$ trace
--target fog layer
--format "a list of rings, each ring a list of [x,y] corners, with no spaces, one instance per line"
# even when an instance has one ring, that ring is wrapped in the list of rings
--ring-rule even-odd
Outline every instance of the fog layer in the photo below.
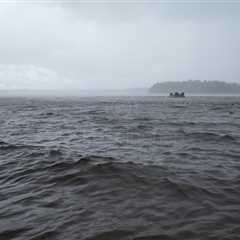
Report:
[[[239,48],[240,34],[240,4],[234,3],[220,3],[214,2],[204,3],[196,2],[188,3],[181,1],[163,1],[146,3],[134,1],[114,2],[93,1],[87,2],[74,1],[67,3],[63,1],[47,1],[40,3],[36,1],[1,1],[0,6],[0,30],[1,36],[0,53],[0,89],[106,89],[148,87],[156,82],[167,81],[178,81],[192,79],[222,80],[232,82],[240,82],[239,73],[240,52]]]

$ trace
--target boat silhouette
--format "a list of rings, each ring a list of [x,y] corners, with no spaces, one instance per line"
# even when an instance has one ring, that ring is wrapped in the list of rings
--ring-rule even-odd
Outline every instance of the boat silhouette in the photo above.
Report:
[[[185,93],[184,92],[178,93],[180,92],[173,92],[175,93],[171,92],[169,95],[169,97],[176,98],[184,98],[185,97]]]

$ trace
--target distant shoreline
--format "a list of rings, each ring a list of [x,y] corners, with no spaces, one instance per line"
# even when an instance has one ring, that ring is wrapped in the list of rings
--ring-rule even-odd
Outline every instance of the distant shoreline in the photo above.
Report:
[[[188,81],[169,82],[164,82],[156,83],[149,88],[136,88],[114,89],[74,89],[51,89],[47,90],[27,89],[0,89],[0,97],[119,97],[126,97],[137,96],[141,97],[148,96],[169,96],[169,92],[184,92],[187,97],[202,96],[204,97],[209,96],[225,97],[226,96],[240,96],[240,84],[236,83],[229,83],[218,81],[210,81],[190,80]]]
[[[150,92],[148,88],[144,91],[109,91],[73,91],[75,92],[67,91],[52,91],[54,90],[48,91],[41,91],[37,90],[29,91],[22,91],[10,90],[6,91],[4,90],[0,90],[0,98],[22,97],[39,98],[68,98],[75,97],[73,98],[90,97],[167,97],[169,96],[169,92]],[[185,92],[186,97],[240,97],[240,93],[195,93],[191,93]]]
[[[178,92],[184,92],[188,95],[236,95],[240,94],[240,84],[236,83],[229,83],[221,81],[210,81],[191,80],[187,81],[179,81],[169,82],[171,81],[155,83],[151,88],[150,86],[149,92],[153,94],[159,93],[163,93]]]

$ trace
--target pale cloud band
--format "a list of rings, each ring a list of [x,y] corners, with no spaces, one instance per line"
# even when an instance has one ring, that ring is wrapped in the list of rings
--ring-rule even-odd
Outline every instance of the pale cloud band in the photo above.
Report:
[[[1,64],[0,67],[0,90],[6,90],[8,89],[13,90],[20,89],[33,90],[37,89],[42,90],[56,90],[54,89],[63,90],[68,89],[70,85],[75,83],[71,79],[62,77],[52,70],[31,65],[5,65]]]

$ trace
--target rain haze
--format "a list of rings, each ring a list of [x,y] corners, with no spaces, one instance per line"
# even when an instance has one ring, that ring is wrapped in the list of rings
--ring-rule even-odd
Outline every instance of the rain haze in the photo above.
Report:
[[[239,72],[240,52],[239,44],[240,40],[240,4],[236,1],[165,1],[77,1],[26,0],[14,1],[0,0],[0,30],[1,36],[0,53],[0,89],[34,89],[38,90],[47,89],[110,89],[147,88],[156,82],[167,81],[181,81],[190,79],[211,80],[222,80],[228,82],[240,82]]]
[[[240,74],[240,1],[222,0],[85,0],[0,0],[0,240],[217,240],[235,240],[240,239]]]

